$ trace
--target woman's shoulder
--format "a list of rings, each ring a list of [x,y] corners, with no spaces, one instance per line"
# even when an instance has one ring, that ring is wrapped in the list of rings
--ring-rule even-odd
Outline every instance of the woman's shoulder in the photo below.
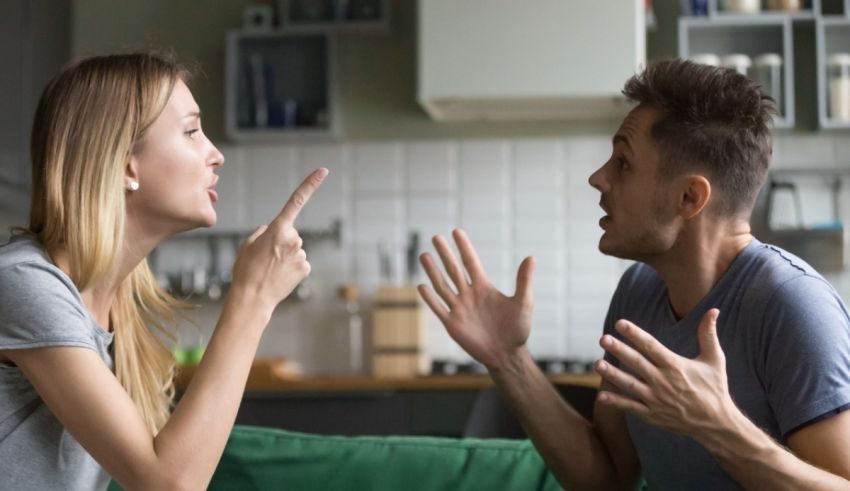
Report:
[[[36,288],[44,292],[64,292],[73,297],[78,297],[78,293],[73,283],[62,270],[55,265],[46,251],[37,240],[31,237],[22,235],[13,237],[10,241],[0,247],[0,289],[7,298],[20,296]]]
[[[0,349],[9,349],[50,346],[70,346],[97,347],[98,330],[108,334],[94,324],[76,287],[67,275],[51,261],[50,257],[39,243],[32,238],[17,236],[6,245],[0,246]]]

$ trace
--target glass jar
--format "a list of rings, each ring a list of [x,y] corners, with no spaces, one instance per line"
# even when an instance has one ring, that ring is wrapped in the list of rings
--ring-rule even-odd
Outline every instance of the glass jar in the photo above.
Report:
[[[771,97],[775,102],[777,110],[780,115],[784,114],[784,110],[782,84],[782,57],[775,53],[767,53],[757,57],[753,60],[752,77],[760,86],[763,93]]]
[[[759,13],[761,9],[761,0],[722,0],[722,10],[735,13],[749,13],[747,14]]]
[[[696,63],[712,66],[720,66],[721,62],[720,58],[718,55],[711,53],[701,53],[699,54],[695,54],[690,57],[690,60]]]
[[[846,53],[832,53],[827,59],[828,100],[829,118],[835,121],[844,122],[850,122],[850,54]]]
[[[801,7],[801,0],[767,0],[766,5],[768,10],[793,11],[799,11]]]
[[[747,76],[750,67],[752,63],[750,57],[744,54],[737,54],[729,54],[722,57],[721,62],[721,66],[733,69],[742,75]]]

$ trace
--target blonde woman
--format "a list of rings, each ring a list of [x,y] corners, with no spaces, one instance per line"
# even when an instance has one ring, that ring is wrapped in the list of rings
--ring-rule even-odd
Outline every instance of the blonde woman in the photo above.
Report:
[[[184,81],[188,75],[172,62],[154,55],[137,54],[90,58],[69,67],[48,84],[38,106],[32,132],[33,189],[30,225],[0,249],[0,477],[3,489],[105,489],[111,476],[127,489],[203,489],[208,484],[230,433],[255,351],[273,309],[309,273],[310,267],[292,222],[328,172],[318,168],[295,191],[270,225],[261,227],[243,243],[233,269],[233,282],[204,358],[186,392],[171,413],[174,361],[159,335],[178,303],[157,285],[144,258],[160,241],[176,233],[215,224],[216,170],[225,160],[201,129],[200,111]]]

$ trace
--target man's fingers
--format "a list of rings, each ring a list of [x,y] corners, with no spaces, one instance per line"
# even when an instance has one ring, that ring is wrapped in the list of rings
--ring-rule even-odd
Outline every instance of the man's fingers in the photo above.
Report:
[[[651,382],[657,378],[658,374],[658,368],[649,361],[644,355],[613,336],[606,334],[601,339],[600,343],[603,349],[611,354],[620,361],[620,364],[626,366],[643,379]]]
[[[446,325],[448,320],[449,312],[439,299],[432,289],[428,286],[424,284],[420,284],[417,289],[423,299],[429,307],[444,325]]]
[[[700,356],[709,361],[717,361],[725,358],[718,339],[716,322],[719,314],[719,309],[710,309],[701,319],[698,329],[698,337],[700,349]]]
[[[650,417],[650,411],[648,407],[639,402],[609,391],[600,391],[598,395],[597,400],[601,403],[609,405],[624,411],[628,411],[641,417],[645,420]]]
[[[311,196],[320,185],[329,172],[326,168],[319,168],[312,172],[294,191],[275,220],[277,222],[279,221],[289,225],[293,224],[304,205],[308,202]]]
[[[627,338],[637,351],[657,366],[668,366],[678,356],[667,348],[651,335],[633,323],[624,319],[622,319],[615,324],[615,328],[626,338]]]
[[[420,255],[420,261],[436,292],[450,308],[455,304],[456,293],[451,290],[446,283],[442,273],[429,253],[424,253]]]
[[[474,248],[467,234],[461,229],[455,229],[453,232],[453,237],[460,253],[462,262],[469,273],[473,283],[484,281],[488,281],[486,273]]]
[[[465,273],[460,267],[448,243],[444,237],[440,235],[435,235],[432,241],[442,261],[447,273],[460,293],[469,286]]]
[[[517,279],[515,297],[525,302],[530,302],[532,299],[532,282],[535,263],[535,259],[533,257],[529,256],[522,261],[517,273]]]
[[[602,378],[609,382],[618,388],[623,392],[642,401],[649,401],[652,397],[652,393],[650,388],[642,381],[632,375],[625,372],[603,360],[599,360],[595,365],[596,370]]]

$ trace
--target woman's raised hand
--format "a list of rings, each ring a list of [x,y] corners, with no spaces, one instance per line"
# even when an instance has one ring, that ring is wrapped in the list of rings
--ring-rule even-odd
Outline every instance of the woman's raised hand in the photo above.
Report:
[[[489,280],[468,237],[461,229],[452,232],[463,262],[463,269],[458,263],[446,240],[440,235],[433,237],[433,243],[441,259],[450,280],[448,283],[434,260],[428,253],[422,254],[421,262],[433,286],[419,285],[419,293],[445,326],[450,336],[474,358],[490,369],[497,369],[524,347],[529,335],[533,307],[532,280],[534,261],[530,256],[526,258],[519,267],[515,296],[508,297],[497,290]]]
[[[249,301],[256,301],[258,307],[267,309],[269,315],[277,304],[287,297],[310,272],[311,267],[302,248],[302,240],[294,226],[295,219],[328,173],[328,169],[320,168],[311,173],[294,191],[280,213],[267,225],[261,226],[243,242],[233,268],[232,293],[237,292]]]

